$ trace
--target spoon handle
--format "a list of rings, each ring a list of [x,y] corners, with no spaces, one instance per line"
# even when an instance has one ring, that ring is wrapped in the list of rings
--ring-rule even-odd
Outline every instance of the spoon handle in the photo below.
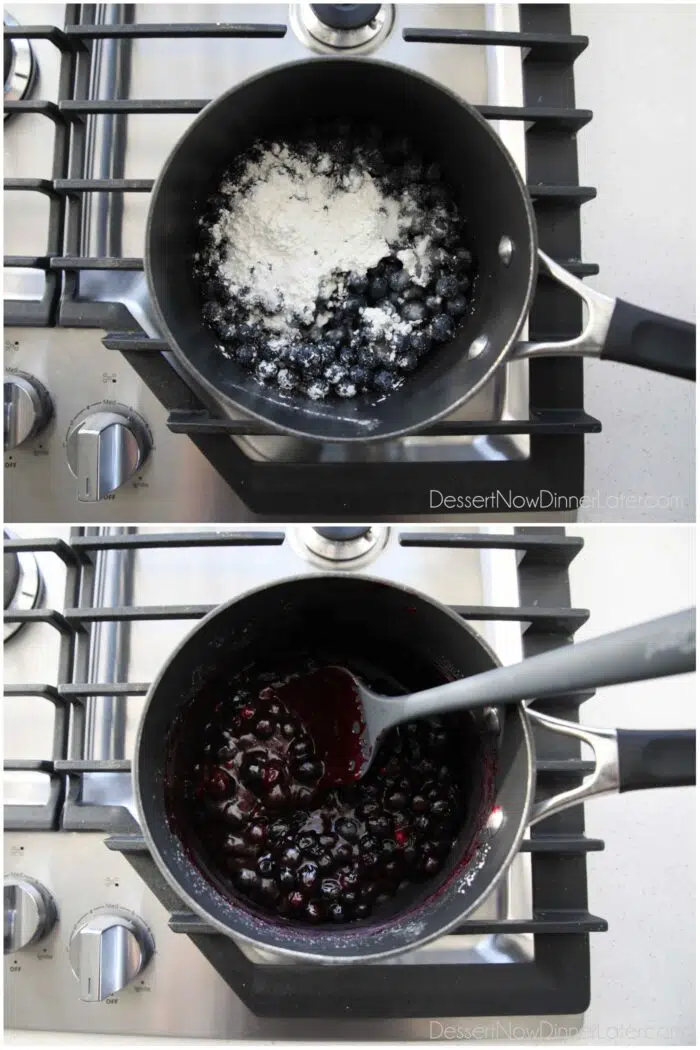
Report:
[[[544,653],[510,666],[502,667],[405,697],[400,705],[393,699],[392,725],[398,723],[452,710],[533,699],[569,692],[690,672],[695,669],[695,609],[692,608],[590,640]]]

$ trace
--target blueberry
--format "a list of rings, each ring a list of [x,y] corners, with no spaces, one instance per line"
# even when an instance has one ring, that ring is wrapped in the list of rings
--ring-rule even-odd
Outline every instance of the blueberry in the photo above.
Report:
[[[335,363],[328,366],[325,371],[324,375],[325,377],[331,385],[337,385],[347,379],[347,370],[339,364]]]
[[[268,381],[272,379],[277,375],[278,367],[277,362],[266,360],[261,360],[256,367],[256,377],[262,381]]]
[[[368,386],[370,381],[370,372],[368,368],[360,364],[352,366],[349,370],[349,381],[359,387]]]
[[[382,815],[375,815],[367,819],[367,830],[374,836],[380,838],[388,834],[391,830],[391,822],[388,816]]]
[[[442,309],[442,303],[440,298],[436,296],[428,296],[425,300],[425,307],[428,314],[435,315],[439,313]]]
[[[424,320],[425,316],[425,308],[423,304],[416,301],[404,303],[401,312],[402,318],[407,321],[413,323],[418,323]]]
[[[331,879],[323,879],[320,886],[320,894],[325,900],[334,901],[340,898],[341,888],[337,880]]]
[[[433,801],[430,810],[433,815],[441,817],[446,816],[450,811],[449,803],[444,799],[438,799]]]
[[[457,279],[457,285],[459,294],[466,296],[466,294],[469,290],[471,286],[472,282],[470,277],[465,275],[459,275]]]
[[[276,864],[271,854],[266,854],[259,857],[257,863],[257,870],[260,875],[266,877],[272,876],[276,869]]]
[[[396,362],[397,366],[402,373],[409,373],[414,371],[418,364],[418,359],[416,353],[412,351],[409,351],[399,356]]]
[[[330,388],[330,384],[324,379],[315,379],[306,389],[307,396],[314,400],[322,400],[328,395]]]
[[[293,739],[297,732],[297,728],[292,722],[286,721],[281,724],[280,730],[282,735],[285,739],[289,740]]]
[[[344,339],[344,333],[342,328],[332,328],[326,331],[325,338],[329,345],[336,349],[339,349],[343,343]]]
[[[318,851],[318,841],[316,833],[313,831],[309,831],[301,834],[297,840],[298,849],[304,854],[312,855]]]
[[[381,393],[386,394],[390,393],[396,388],[396,380],[394,375],[390,372],[384,370],[380,370],[374,373],[372,380],[374,389]]]
[[[371,910],[371,906],[367,903],[357,903],[355,910],[355,914],[356,918],[361,919],[367,918],[370,914]]]
[[[322,762],[309,759],[305,759],[296,766],[295,773],[298,779],[304,783],[313,783],[320,779],[323,774],[324,768]]]
[[[446,314],[438,314],[434,319],[431,326],[431,334],[434,340],[441,343],[447,342],[454,336],[454,324],[452,319]]]
[[[309,377],[315,376],[320,374],[322,366],[321,355],[319,351],[316,347],[308,345],[303,345],[296,348],[294,359],[294,363],[303,375]]]
[[[240,769],[240,776],[241,780],[245,786],[255,788],[263,785],[266,765],[266,757],[264,752],[258,751],[250,751],[244,757]]]
[[[369,288],[369,299],[374,302],[378,302],[384,298],[385,298],[389,290],[387,281],[381,277],[374,277],[370,283]]]
[[[243,868],[237,874],[235,881],[238,889],[246,893],[250,893],[259,890],[261,881],[257,873],[253,870],[249,868]]]
[[[319,872],[316,864],[309,861],[299,867],[296,874],[297,879],[297,883],[302,890],[309,891],[313,890],[319,882]]]
[[[386,799],[386,805],[389,810],[397,811],[405,809],[408,803],[408,799],[405,793],[400,791],[392,791]]]
[[[339,396],[347,399],[354,398],[357,393],[357,387],[350,380],[344,381],[338,384],[336,388],[336,392]]]
[[[252,344],[243,344],[236,349],[234,356],[237,363],[246,368],[248,368],[255,364],[258,355],[257,350]]]
[[[359,829],[357,823],[350,818],[343,817],[336,820],[334,827],[337,834],[341,836],[349,842],[353,842],[357,841],[359,834]]]
[[[446,302],[445,306],[445,310],[451,317],[456,318],[460,317],[466,312],[468,304],[466,298],[462,295],[458,294]]]
[[[430,348],[430,339],[428,335],[425,331],[416,331],[411,334],[409,338],[409,344],[412,351],[419,356],[426,353]]]
[[[367,290],[368,280],[366,275],[362,274],[351,273],[348,278],[348,286],[350,290],[356,294],[361,295]]]
[[[285,866],[294,867],[298,866],[301,862],[302,858],[301,850],[294,845],[286,845],[280,854],[280,863]]]
[[[438,857],[433,855],[429,855],[423,858],[421,867],[425,874],[431,876],[437,873],[441,869],[442,864]]]
[[[264,843],[267,837],[267,828],[263,823],[256,822],[249,825],[246,832],[246,838],[252,843],[258,845]]]
[[[417,284],[411,284],[402,292],[403,296],[404,302],[422,302],[425,296],[425,289],[421,286]]]
[[[332,855],[335,866],[341,866],[351,861],[354,855],[353,847],[351,846],[349,842],[342,842],[335,847]]]
[[[356,354],[354,350],[347,346],[341,348],[337,355],[338,363],[344,367],[348,368],[356,363]]]
[[[313,744],[310,737],[303,735],[291,744],[289,750],[291,755],[295,758],[301,760],[310,756],[313,754]]]
[[[329,906],[327,913],[330,920],[337,923],[341,923],[346,921],[348,917],[347,912],[347,908],[341,903],[336,901]]]
[[[411,808],[414,813],[425,813],[431,807],[425,795],[417,794],[411,799]]]
[[[407,271],[401,269],[391,273],[388,280],[389,286],[392,291],[398,293],[404,292],[408,288],[411,283],[410,276]]]
[[[268,718],[261,718],[255,725],[253,731],[258,738],[258,739],[265,740],[272,736],[275,730],[275,724]]]
[[[202,316],[205,322],[212,327],[220,324],[225,321],[223,309],[220,303],[210,300],[203,305],[202,312]]]
[[[356,295],[349,295],[342,304],[342,316],[348,318],[352,318],[356,316],[362,308],[366,305],[363,297]]]
[[[305,904],[305,898],[302,892],[298,890],[288,893],[287,901],[290,907],[290,910],[298,912],[304,908]]]
[[[289,867],[281,867],[277,876],[277,880],[280,887],[285,890],[291,890],[296,884],[296,876],[294,870]]]
[[[458,289],[457,278],[452,275],[446,275],[440,277],[436,282],[436,294],[441,297],[450,298],[458,294]]]
[[[312,901],[308,901],[304,910],[304,914],[307,920],[314,923],[317,923],[322,921],[324,915],[324,911],[322,907],[318,902]]]
[[[289,834],[291,827],[289,823],[285,820],[277,819],[269,826],[268,835],[270,838],[278,841],[284,839]]]
[[[297,387],[298,383],[297,378],[291,370],[287,368],[281,368],[277,374],[277,384],[280,389],[285,392],[291,392]]]

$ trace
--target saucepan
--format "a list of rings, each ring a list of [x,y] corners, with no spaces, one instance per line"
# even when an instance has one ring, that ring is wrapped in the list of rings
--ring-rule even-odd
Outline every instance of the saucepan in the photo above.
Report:
[[[204,918],[215,931],[268,950],[312,962],[357,963],[391,956],[425,944],[464,922],[505,875],[530,825],[600,793],[695,784],[695,734],[691,731],[631,731],[589,728],[535,711],[524,702],[450,715],[449,731],[460,750],[465,820],[441,871],[427,881],[406,886],[367,919],[344,924],[311,926],[274,917],[208,879],[170,817],[166,797],[170,731],[175,719],[187,719],[205,682],[253,665],[269,670],[308,656],[320,662],[345,666],[372,686],[394,681],[399,691],[418,690],[495,668],[499,660],[480,636],[452,610],[411,589],[367,577],[327,574],[292,578],[250,592],[214,610],[187,635],[158,674],[147,697],[138,733],[134,766],[135,790],[142,830],[157,866],[186,906]],[[535,798],[536,767],[533,728],[585,741],[595,753],[595,769],[580,785],[544,798]]]
[[[593,291],[538,248],[536,223],[528,192],[512,157],[477,110],[428,78],[368,58],[319,58],[283,66],[253,77],[210,103],[197,117],[173,149],[154,187],[147,226],[145,264],[149,288],[160,328],[180,364],[226,412],[242,411],[284,433],[324,441],[364,441],[409,435],[450,414],[474,395],[508,359],[567,354],[597,356],[692,380],[695,375],[695,326]],[[202,321],[202,290],[193,273],[200,234],[198,222],[226,170],[255,140],[293,134],[309,120],[337,117],[366,124],[374,122],[411,138],[427,157],[440,163],[474,239],[478,269],[474,307],[450,343],[431,354],[396,393],[384,398],[368,393],[346,402],[313,402],[301,394],[286,394],[262,387],[217,349],[215,335]],[[588,313],[581,335],[560,343],[517,342],[530,310],[539,268],[578,294]]]

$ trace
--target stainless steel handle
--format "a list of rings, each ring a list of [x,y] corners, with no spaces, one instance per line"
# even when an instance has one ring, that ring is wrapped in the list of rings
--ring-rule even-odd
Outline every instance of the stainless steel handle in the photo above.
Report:
[[[511,359],[526,359],[534,357],[551,356],[559,354],[595,357],[601,357],[617,300],[592,289],[570,273],[540,249],[537,255],[550,276],[575,292],[583,302],[586,308],[586,315],[582,332],[575,338],[558,342],[526,342],[516,344],[511,353]]]
[[[581,784],[535,803],[532,808],[529,821],[530,825],[598,795],[618,793],[620,789],[619,755],[616,729],[584,727],[569,721],[552,717],[528,708],[527,715],[530,721],[543,728],[575,738],[587,744],[593,749],[595,757],[595,770],[583,778]]]

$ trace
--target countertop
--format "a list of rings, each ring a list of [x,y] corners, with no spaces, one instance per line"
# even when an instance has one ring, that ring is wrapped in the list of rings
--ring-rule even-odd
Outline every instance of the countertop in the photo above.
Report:
[[[575,4],[571,6],[572,31],[590,36],[590,46],[575,63],[576,105],[593,110],[593,121],[578,134],[579,182],[597,188],[598,198],[582,207],[582,258],[600,264],[600,275],[586,281],[603,292],[691,321],[695,319],[695,4]],[[579,521],[695,521],[695,384],[630,367],[585,361],[585,401],[587,411],[603,422],[603,433],[586,437],[586,496],[596,504],[580,510]]]

